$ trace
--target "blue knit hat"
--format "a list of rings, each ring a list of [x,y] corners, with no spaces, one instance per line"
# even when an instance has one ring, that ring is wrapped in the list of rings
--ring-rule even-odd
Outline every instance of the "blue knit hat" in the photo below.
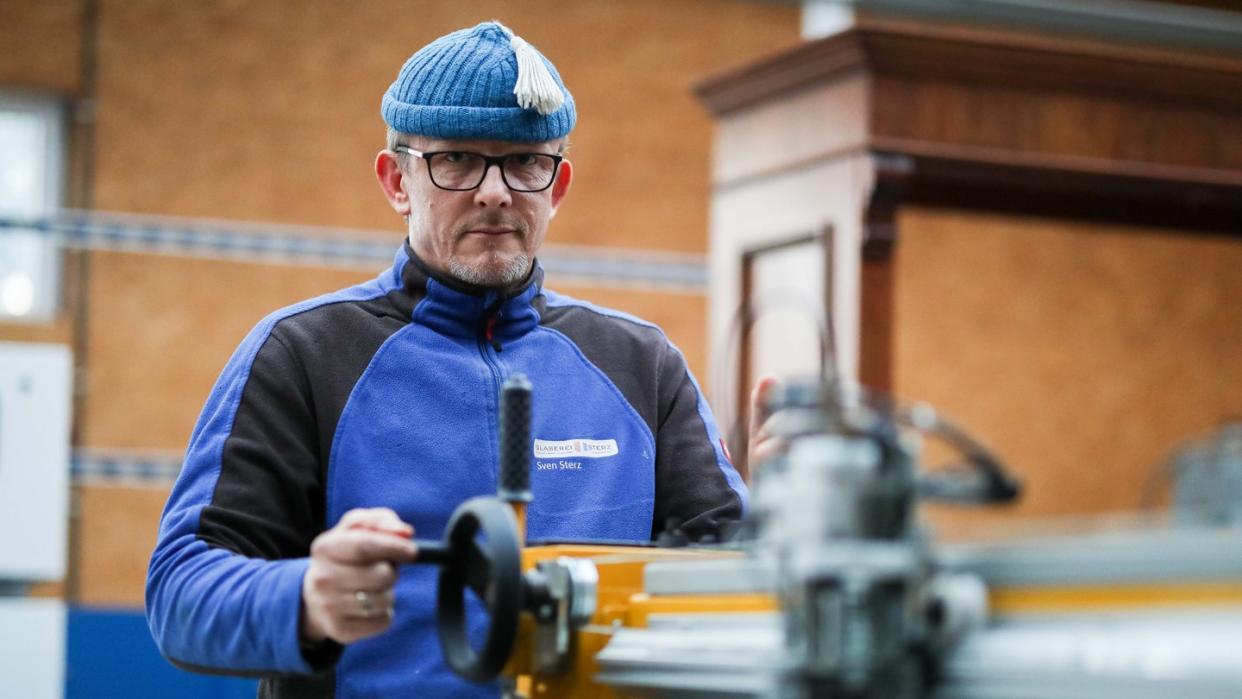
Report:
[[[559,139],[571,132],[576,120],[574,101],[552,63],[534,48],[499,22],[492,21],[442,36],[412,55],[383,97],[381,113],[385,122],[396,131],[434,138],[538,142]]]

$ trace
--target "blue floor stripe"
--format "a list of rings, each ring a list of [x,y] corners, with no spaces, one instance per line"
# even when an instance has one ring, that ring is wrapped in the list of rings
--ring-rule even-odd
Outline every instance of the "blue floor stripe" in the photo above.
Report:
[[[97,699],[113,697],[129,699],[253,699],[257,692],[258,680],[211,675],[200,675],[177,669],[160,655],[153,641],[141,610],[74,608],[68,610],[68,620],[65,699]]]

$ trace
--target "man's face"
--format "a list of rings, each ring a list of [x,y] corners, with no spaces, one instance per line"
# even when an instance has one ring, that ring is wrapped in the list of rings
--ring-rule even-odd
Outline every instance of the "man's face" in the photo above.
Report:
[[[507,188],[499,167],[489,167],[480,187],[465,191],[450,191],[437,187],[430,179],[426,160],[407,154],[405,170],[397,169],[394,159],[384,151],[377,158],[377,176],[395,210],[408,216],[410,245],[419,256],[432,269],[467,283],[490,287],[508,287],[524,280],[545,237],[548,224],[569,186],[571,167],[567,160],[562,162],[552,186],[540,192],[517,192]],[[519,153],[557,154],[562,141],[531,144],[491,141],[459,141],[409,137],[407,146],[422,152],[461,151],[497,156]]]

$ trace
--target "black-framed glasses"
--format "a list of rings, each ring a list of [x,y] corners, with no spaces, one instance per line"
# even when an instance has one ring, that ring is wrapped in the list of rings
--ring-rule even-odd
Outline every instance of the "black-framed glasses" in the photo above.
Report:
[[[541,153],[516,153],[494,156],[458,150],[425,152],[415,150],[407,146],[397,145],[394,150],[420,158],[425,162],[432,183],[439,188],[452,191],[466,191],[475,189],[481,185],[489,169],[494,165],[499,167],[504,182],[510,190],[527,193],[543,191],[551,186],[563,156]]]

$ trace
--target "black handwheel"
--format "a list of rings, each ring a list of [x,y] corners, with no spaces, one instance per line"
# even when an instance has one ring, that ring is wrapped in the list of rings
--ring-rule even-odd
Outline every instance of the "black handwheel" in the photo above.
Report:
[[[443,654],[449,667],[461,677],[476,682],[486,682],[496,677],[507,662],[514,645],[522,603],[520,544],[515,516],[509,506],[494,498],[477,497],[464,502],[453,514],[446,528],[445,539],[451,560],[441,569],[438,588],[437,627]],[[481,651],[476,653],[468,638],[465,593],[467,585],[474,590],[490,613],[490,621]]]

